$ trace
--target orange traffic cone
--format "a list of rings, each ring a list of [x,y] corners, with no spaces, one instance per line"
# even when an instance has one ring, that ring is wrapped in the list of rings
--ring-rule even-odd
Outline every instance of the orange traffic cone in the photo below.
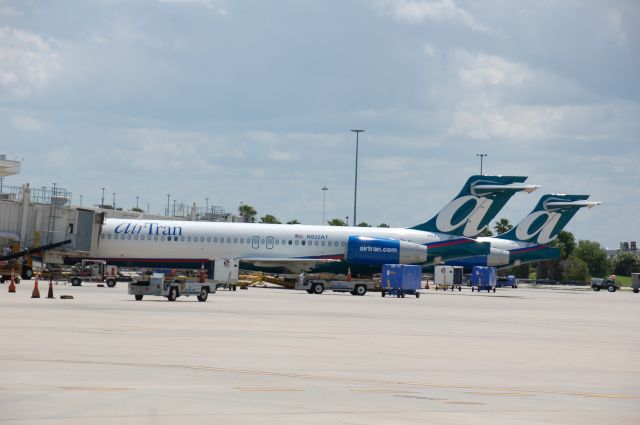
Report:
[[[40,298],[40,293],[38,285],[38,276],[36,275],[34,286],[34,287],[31,298]]]
[[[10,287],[9,285],[8,292],[11,293],[16,293],[15,279],[14,276],[14,272],[13,268],[11,272]]]
[[[346,278],[348,282],[349,280],[349,283],[352,279],[351,270],[349,266],[348,271]]]
[[[47,298],[49,299],[53,299],[55,298],[53,294],[52,280],[50,279],[49,287],[48,292]]]

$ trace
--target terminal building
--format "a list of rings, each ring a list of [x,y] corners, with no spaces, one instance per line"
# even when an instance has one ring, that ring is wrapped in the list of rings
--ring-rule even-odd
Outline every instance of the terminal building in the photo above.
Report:
[[[124,211],[111,205],[98,205],[94,207],[73,206],[71,202],[72,194],[64,188],[58,187],[49,188],[45,187],[34,188],[28,183],[18,186],[7,186],[4,178],[20,173],[20,161],[7,160],[6,155],[0,155],[0,256],[57,244],[63,245],[46,250],[46,263],[61,263],[66,256],[79,257],[90,256],[96,249],[102,225],[106,218],[119,218],[165,220],[192,220],[242,222],[243,217],[225,212],[221,207],[213,206],[205,208],[197,207],[195,203],[188,207],[183,204],[173,206],[173,214],[161,215],[135,211]]]

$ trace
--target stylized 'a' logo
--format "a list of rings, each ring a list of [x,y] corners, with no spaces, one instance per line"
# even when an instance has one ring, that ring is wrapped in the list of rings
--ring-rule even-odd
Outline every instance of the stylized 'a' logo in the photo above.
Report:
[[[493,200],[483,197],[477,197],[472,195],[468,195],[457,198],[448,204],[438,215],[436,219],[436,227],[440,232],[449,233],[464,226],[463,232],[463,236],[470,237],[475,236],[481,232],[480,225],[487,212],[493,203]]]
[[[555,236],[553,232],[556,227],[561,216],[561,214],[545,211],[539,211],[529,215],[520,223],[516,226],[516,236],[519,240],[526,241],[533,241],[535,238],[535,242],[542,244],[550,242]]]

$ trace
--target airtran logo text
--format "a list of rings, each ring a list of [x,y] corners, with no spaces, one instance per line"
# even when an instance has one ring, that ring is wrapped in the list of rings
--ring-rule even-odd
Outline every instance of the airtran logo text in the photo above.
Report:
[[[369,246],[361,246],[360,248],[360,252],[375,253],[398,253],[398,248],[381,247]]]
[[[486,213],[493,203],[493,200],[484,197],[480,198],[472,195],[468,195],[457,198],[448,204],[438,215],[436,219],[436,226],[439,231],[446,233],[452,232],[464,226],[463,236],[472,237],[481,232],[480,224]]]
[[[182,226],[169,226],[158,223],[148,222],[143,224],[121,223],[116,226],[113,233],[120,234],[127,234],[138,235],[142,234],[149,235],[176,236],[182,236]]]
[[[516,228],[516,236],[519,240],[526,241],[534,240],[538,243],[543,244],[550,242],[555,237],[554,230],[557,226],[558,222],[562,215],[554,212],[538,211],[527,216]]]

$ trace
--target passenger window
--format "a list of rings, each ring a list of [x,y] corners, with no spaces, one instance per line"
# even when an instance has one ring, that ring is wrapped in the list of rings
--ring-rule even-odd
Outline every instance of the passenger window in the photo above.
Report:
[[[158,236],[156,234],[154,237],[155,242],[156,241],[158,240]]]
[[[341,246],[344,247],[345,247],[345,242],[341,242]]]
[[[181,236],[180,239],[183,243],[185,241],[185,237],[183,236]]]
[[[237,244],[238,242],[238,238],[234,238],[233,241],[234,244]]]
[[[190,242],[191,242],[191,238],[192,240],[191,236],[187,236],[187,241]]]
[[[289,240],[288,243],[288,245],[292,245],[292,240]]]
[[[164,241],[165,240],[165,236],[161,236],[161,241]]]
[[[211,243],[211,237],[207,237],[207,243]]]
[[[220,239],[220,243],[224,243],[224,239],[222,236]]]
[[[204,243],[205,239],[203,235],[201,238],[200,236],[200,242]]]
[[[131,235],[127,235],[127,239],[130,240],[132,239],[132,236]]]
[[[231,243],[231,238],[227,238],[226,241],[227,243]]]
[[[138,240],[138,235],[134,235],[134,240]]]
[[[319,241],[315,241],[314,245],[317,246],[319,246]]]
[[[299,242],[299,240],[295,240],[295,245],[299,245],[300,240]]]
[[[275,243],[277,245],[281,244],[280,243],[280,240],[277,240],[276,238]]]
[[[326,246],[326,242],[324,241],[322,241],[321,244],[321,246]]]
[[[111,239],[111,234],[107,234],[107,239]]]
[[[151,240],[152,238],[151,234],[150,236],[149,234],[147,237],[147,240]]]
[[[301,243],[304,247],[305,244],[305,241],[303,241],[305,240],[301,241]]]
[[[214,243],[218,243],[218,237],[214,237],[213,240]]]
[[[244,238],[240,238],[240,243],[242,244],[246,243],[244,241]]]

